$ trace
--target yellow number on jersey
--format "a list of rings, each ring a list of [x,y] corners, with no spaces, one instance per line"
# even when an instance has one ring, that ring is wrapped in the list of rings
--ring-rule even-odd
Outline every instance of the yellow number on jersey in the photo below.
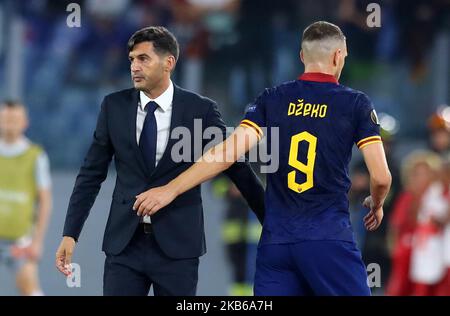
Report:
[[[291,142],[289,156],[289,165],[306,175],[306,181],[300,184],[296,182],[296,172],[295,170],[288,173],[288,187],[292,190],[298,193],[304,192],[310,189],[314,186],[313,178],[313,174],[316,155],[317,139],[318,138],[305,131],[295,135],[291,137]],[[301,162],[297,159],[298,153],[298,149],[300,141],[306,141],[308,144],[307,163],[305,164]]]

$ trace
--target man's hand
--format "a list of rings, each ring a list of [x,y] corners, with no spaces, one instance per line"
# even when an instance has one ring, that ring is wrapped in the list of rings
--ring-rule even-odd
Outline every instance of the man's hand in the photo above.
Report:
[[[369,231],[375,231],[380,225],[383,218],[383,207],[381,206],[379,207],[375,206],[371,196],[367,196],[362,205],[370,210],[368,214],[364,217],[364,222],[365,228]]]
[[[169,187],[169,185],[153,188],[142,193],[136,196],[136,200],[133,206],[133,210],[136,211],[138,216],[153,215],[162,208],[166,206],[172,202],[177,196],[174,190]]]
[[[75,245],[75,241],[72,237],[64,236],[56,253],[56,266],[58,270],[66,276],[69,276],[72,272],[70,264],[71,264],[72,255],[74,250]]]

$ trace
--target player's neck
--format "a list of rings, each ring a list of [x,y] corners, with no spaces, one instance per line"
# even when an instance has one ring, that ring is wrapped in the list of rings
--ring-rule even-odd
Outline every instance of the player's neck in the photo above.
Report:
[[[335,77],[335,72],[329,67],[327,67],[321,64],[310,64],[305,66],[305,73],[321,73],[330,75],[334,77]]]
[[[9,136],[5,135],[1,137],[0,138],[0,142],[2,142],[6,144],[11,145],[16,143],[20,141],[20,138],[21,140],[23,136],[22,135],[16,136]]]

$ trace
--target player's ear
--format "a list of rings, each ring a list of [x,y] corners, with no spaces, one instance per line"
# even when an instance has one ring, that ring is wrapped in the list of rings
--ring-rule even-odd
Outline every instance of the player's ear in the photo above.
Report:
[[[338,66],[339,64],[339,60],[341,56],[342,52],[341,49],[338,49],[334,52],[333,57],[333,66]]]
[[[26,128],[27,130],[29,126],[29,121],[27,112],[24,110],[22,122],[21,127],[25,132]]]
[[[300,58],[302,62],[303,63],[304,63],[304,59],[303,50],[301,50],[300,53]]]

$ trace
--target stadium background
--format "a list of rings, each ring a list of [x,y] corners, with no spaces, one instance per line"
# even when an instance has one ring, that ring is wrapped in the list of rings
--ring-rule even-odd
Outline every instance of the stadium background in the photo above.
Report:
[[[239,121],[246,106],[263,88],[296,78],[303,70],[298,55],[301,32],[310,22],[323,19],[338,24],[346,34],[349,54],[340,82],[365,92],[372,98],[378,113],[387,113],[387,131],[394,141],[392,160],[400,166],[403,158],[414,149],[429,147],[428,118],[444,104],[449,104],[450,90],[450,2],[446,0],[410,1],[373,1],[381,5],[381,28],[368,28],[366,24],[366,6],[372,1],[346,0],[140,0],[102,0],[70,1],[33,0],[27,1],[0,0],[0,99],[19,98],[27,106],[32,123],[27,134],[33,141],[42,144],[49,154],[52,170],[54,206],[40,269],[41,283],[45,293],[51,295],[101,295],[103,257],[100,248],[114,181],[113,171],[108,176],[82,234],[74,259],[82,268],[82,288],[68,288],[63,277],[54,269],[54,253],[59,243],[66,209],[77,171],[90,143],[102,97],[111,92],[131,86],[125,43],[135,30],[148,25],[165,25],[177,36],[181,47],[181,55],[173,80],[176,84],[216,99],[227,124],[233,126]],[[200,260],[199,295],[226,295],[233,279],[221,232],[227,203],[212,183],[203,187],[208,253]],[[81,27],[68,28],[66,7],[72,1],[81,5]],[[0,295],[14,295],[13,278],[4,266],[0,266]],[[355,151],[354,165],[360,157]]]

